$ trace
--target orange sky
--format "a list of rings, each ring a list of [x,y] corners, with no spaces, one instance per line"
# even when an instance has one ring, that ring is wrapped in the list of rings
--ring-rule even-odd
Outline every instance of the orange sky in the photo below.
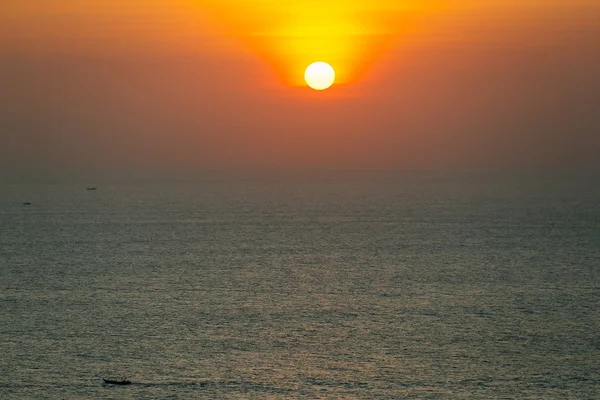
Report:
[[[182,166],[219,168],[238,167],[327,167],[352,168],[472,165],[562,165],[598,163],[600,148],[600,117],[594,105],[600,104],[600,5],[596,0],[511,1],[439,0],[422,1],[358,0],[285,2],[270,0],[112,0],[8,0],[0,4],[0,165],[6,170],[25,166]],[[303,68],[315,60],[329,61],[336,69],[338,81],[332,90],[317,93],[305,88],[302,79]]]

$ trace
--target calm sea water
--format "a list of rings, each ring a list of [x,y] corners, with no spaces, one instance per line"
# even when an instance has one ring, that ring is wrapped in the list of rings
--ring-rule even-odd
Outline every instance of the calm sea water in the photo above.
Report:
[[[4,184],[0,186],[0,399],[158,398],[238,399],[592,399],[600,397],[600,178],[588,175],[470,173],[458,174],[404,172],[400,173],[336,173],[266,178],[207,175],[191,179],[124,179],[96,181],[98,191],[85,190],[91,182],[71,181]],[[127,378],[134,382],[128,386],[104,385],[102,378]]]

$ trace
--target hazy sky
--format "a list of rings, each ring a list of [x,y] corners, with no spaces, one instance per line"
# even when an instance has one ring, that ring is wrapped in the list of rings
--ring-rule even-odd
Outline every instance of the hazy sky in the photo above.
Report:
[[[444,1],[339,0],[324,1],[229,0],[5,0],[0,3],[0,170],[122,167],[281,168],[289,167],[366,168],[470,166],[600,166],[600,4],[597,0],[503,1],[448,0]],[[330,61],[338,74],[338,85],[324,92],[311,91],[302,84],[303,69],[312,61]]]

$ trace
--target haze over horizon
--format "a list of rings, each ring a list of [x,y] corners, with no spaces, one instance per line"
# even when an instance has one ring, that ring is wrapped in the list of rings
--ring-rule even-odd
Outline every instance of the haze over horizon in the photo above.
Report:
[[[465,0],[429,2],[431,7],[404,17],[403,10],[396,10],[399,19],[385,22],[387,27],[406,23],[407,29],[390,29],[383,40],[366,28],[354,35],[368,45],[367,51],[338,56],[349,61],[347,81],[319,94],[285,80],[296,69],[304,66],[292,48],[286,65],[285,34],[278,33],[272,42],[256,44],[256,32],[272,28],[256,16],[248,28],[236,20],[229,26],[214,14],[214,1],[111,2],[59,0],[41,5],[31,0],[10,0],[0,6],[0,169],[5,171],[35,170],[146,168],[156,169],[335,168],[434,168],[472,166],[509,168],[545,166],[554,167],[600,166],[600,4],[592,1],[536,1],[524,6],[515,1],[492,2],[484,6]],[[242,3],[250,16],[269,9],[276,18],[283,11],[270,0]],[[390,1],[374,1],[375,5],[390,7]],[[353,1],[358,10],[366,5]]]

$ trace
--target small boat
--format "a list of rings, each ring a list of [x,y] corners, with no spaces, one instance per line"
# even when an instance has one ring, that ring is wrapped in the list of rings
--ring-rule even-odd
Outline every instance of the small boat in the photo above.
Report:
[[[88,187],[85,189],[89,191],[96,190],[98,189],[94,186],[90,187]]]
[[[119,380],[105,379],[103,378],[104,383],[108,384],[121,385],[127,385],[131,384],[131,381],[127,380],[129,379]]]
[[[22,203],[24,206],[28,206],[32,204],[31,202],[27,201],[26,201]]]

